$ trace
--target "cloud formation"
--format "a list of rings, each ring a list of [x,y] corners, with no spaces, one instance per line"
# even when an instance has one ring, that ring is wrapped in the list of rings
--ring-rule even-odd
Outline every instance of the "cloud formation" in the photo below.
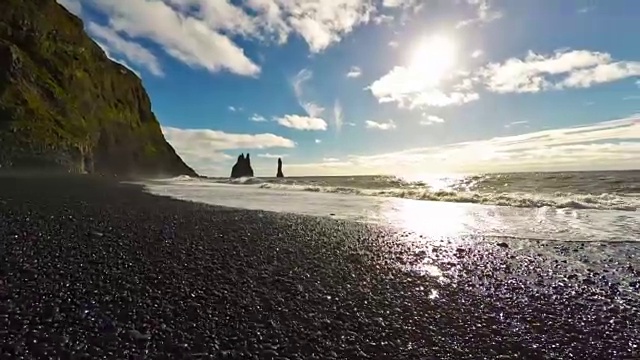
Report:
[[[258,114],[253,114],[250,119],[251,121],[256,122],[266,122],[267,120],[266,118]]]
[[[81,14],[84,4],[108,18],[108,26],[118,33],[125,33],[131,38],[148,40],[157,44],[170,56],[194,68],[204,69],[211,72],[228,71],[239,75],[256,76],[261,72],[260,66],[248,57],[235,39],[241,37],[249,40],[272,41],[281,44],[285,43],[291,35],[299,36],[307,43],[312,53],[317,53],[336,43],[358,26],[369,22],[377,8],[371,0],[248,0],[238,3],[227,0],[135,0],[57,0],[74,14]]]
[[[482,56],[483,55],[483,51],[478,49],[478,50],[473,51],[471,55],[472,58],[478,58]]]
[[[276,154],[266,153],[262,153],[257,155],[258,157],[263,158],[271,159],[284,158],[288,156],[287,154]]]
[[[528,127],[528,124],[529,122],[525,120],[521,120],[523,121],[514,121],[509,123],[503,126],[506,128],[509,128],[519,126],[523,126],[523,125]]]
[[[395,152],[372,155],[352,155],[339,162],[322,162],[307,164],[288,164],[288,173],[293,174],[361,174],[442,172],[481,172],[567,170],[625,169],[635,168],[640,161],[640,116],[575,127],[538,131],[519,135],[499,137],[486,140],[464,142],[446,145],[411,149]]]
[[[352,66],[349,71],[346,75],[349,78],[357,78],[361,76],[362,74],[362,70],[357,66]]]
[[[272,6],[278,6],[283,14],[284,22],[288,24],[289,31],[293,31],[302,37],[307,43],[312,53],[320,52],[333,43],[339,42],[344,35],[350,32],[357,26],[368,22],[375,8],[371,1],[365,0],[262,0],[262,2],[268,3]]]
[[[207,20],[197,17],[204,12],[197,12],[195,16],[181,12],[179,7],[173,7],[166,3],[161,1],[140,0],[136,1],[122,0],[82,0],[108,17],[109,24],[115,31],[125,33],[131,38],[145,39],[154,42],[159,46],[170,56],[194,68],[198,68],[213,72],[224,70],[241,75],[254,76],[260,73],[260,67],[246,56],[243,49],[234,43],[228,35],[224,34],[217,28],[210,26]],[[234,31],[234,28],[224,30]]]
[[[587,88],[600,84],[622,80],[627,78],[640,76],[640,61],[615,61],[609,53],[584,50],[571,50],[563,49],[547,55],[530,51],[524,58],[510,58],[502,62],[489,63],[473,71],[453,70],[435,81],[424,75],[421,68],[409,66],[396,66],[389,72],[366,88],[382,103],[395,102],[400,108],[415,109],[459,105],[478,100],[480,91],[484,90],[496,93],[527,93],[574,88]]]
[[[475,92],[464,89],[458,83],[450,87],[451,91],[447,92],[441,89],[444,86],[440,83],[434,83],[427,80],[420,73],[421,70],[410,67],[397,66],[381,78],[372,83],[367,89],[377,98],[380,103],[396,102],[399,107],[411,109],[429,107],[443,107],[453,105],[458,105],[477,100],[479,99],[479,95]],[[452,72],[444,80],[449,81],[457,75]],[[461,90],[452,90],[457,87]]]
[[[612,56],[607,53],[584,50],[560,50],[551,55],[536,54],[530,51],[524,59],[511,58],[501,63],[490,63],[480,70],[479,74],[488,90],[499,93],[533,93],[548,90],[568,88],[584,88],[603,83],[609,82],[640,75],[640,62],[628,61],[622,61],[614,62]]]
[[[120,54],[136,65],[144,68],[152,74],[156,76],[165,76],[157,58],[147,49],[137,43],[125,39],[109,27],[99,25],[93,22],[89,22],[87,26],[87,30],[93,37],[98,39],[103,48],[109,54]]]
[[[393,120],[389,120],[384,122],[378,122],[374,121],[368,120],[365,123],[366,128],[370,129],[385,130],[391,130],[396,129],[397,126]]]
[[[295,96],[299,104],[305,111],[309,117],[319,117],[323,113],[325,109],[318,104],[312,101],[306,99],[305,90],[304,91],[305,84],[313,78],[313,72],[307,69],[303,69],[295,75],[291,81]]]
[[[211,173],[220,170],[227,171],[228,169],[219,167],[220,163],[233,159],[235,157],[225,153],[226,150],[247,149],[292,148],[296,146],[295,142],[289,139],[269,133],[257,134],[237,134],[214,130],[206,129],[183,129],[171,127],[162,127],[163,134],[167,140],[186,163],[193,167],[196,171],[204,173]]]
[[[441,123],[443,123],[446,121],[442,118],[434,115],[429,115],[425,117],[427,118],[422,119],[419,123],[424,126],[428,126]]]
[[[505,15],[500,11],[493,9],[490,4],[490,0],[465,0],[469,5],[473,7],[475,13],[473,17],[461,21],[456,24],[456,28],[461,28],[473,25],[489,23],[502,18]]]
[[[320,118],[316,118],[308,116],[292,115],[286,115],[276,119],[277,123],[283,126],[299,130],[318,131],[325,131],[327,128],[327,122]]]

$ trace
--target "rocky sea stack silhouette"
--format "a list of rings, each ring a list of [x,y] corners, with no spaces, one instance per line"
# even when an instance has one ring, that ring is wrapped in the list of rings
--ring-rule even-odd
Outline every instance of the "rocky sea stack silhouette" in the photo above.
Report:
[[[276,177],[281,178],[285,177],[282,171],[282,159],[280,158],[278,158],[278,164]]]
[[[237,161],[232,168],[231,174],[230,178],[251,177],[255,176],[250,162],[250,154],[248,153],[245,158],[244,154],[239,155]]]
[[[1,0],[0,5],[0,170],[28,170],[150,177],[183,175],[196,176],[195,171],[185,164],[164,137],[159,123],[151,109],[151,102],[138,76],[125,67],[110,60],[102,48],[85,33],[83,22],[65,9],[54,0]]]

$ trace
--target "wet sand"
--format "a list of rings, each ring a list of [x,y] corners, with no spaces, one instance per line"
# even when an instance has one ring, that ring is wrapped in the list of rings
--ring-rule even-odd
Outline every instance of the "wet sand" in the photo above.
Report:
[[[640,359],[640,243],[531,242],[511,239],[464,237],[436,243],[411,233],[376,226],[319,218],[214,207],[148,195],[135,186],[84,177],[1,177],[0,188],[0,358],[298,359]]]

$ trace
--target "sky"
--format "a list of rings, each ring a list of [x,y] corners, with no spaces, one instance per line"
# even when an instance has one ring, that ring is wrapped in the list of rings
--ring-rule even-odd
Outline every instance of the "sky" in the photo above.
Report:
[[[275,176],[277,157],[283,158],[285,175],[421,174],[426,173],[626,169],[640,168],[640,47],[636,46],[640,25],[640,2],[635,0],[181,0],[58,0],[63,6],[83,19],[86,30],[111,59],[128,67],[140,77],[151,98],[153,109],[166,137],[186,163],[202,175],[227,176],[239,153],[250,153],[256,176]]]

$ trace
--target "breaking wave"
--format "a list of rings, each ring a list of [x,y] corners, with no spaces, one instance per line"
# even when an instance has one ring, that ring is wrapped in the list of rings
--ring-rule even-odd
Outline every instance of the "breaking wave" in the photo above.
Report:
[[[236,184],[241,185],[250,185],[263,184],[264,182],[265,181],[261,179],[256,177],[240,177],[242,178],[228,179],[227,179],[223,181],[219,181],[219,182],[224,183]]]
[[[362,189],[347,187],[335,187],[304,185],[295,185],[272,183],[262,183],[259,187],[263,189],[269,189],[285,191],[302,191],[356,195],[401,198],[420,200],[470,203],[527,208],[541,208],[545,207],[582,209],[637,211],[640,206],[640,198],[631,196],[625,196],[610,194],[601,194],[597,195],[565,193],[557,192],[553,194],[546,194],[542,195],[526,193],[483,193],[467,191],[431,191],[424,189]]]
[[[544,173],[517,177],[507,174],[501,174],[494,176],[473,176],[433,181],[412,181],[386,176],[352,177],[307,177],[278,179],[272,178],[245,177],[236,179],[222,178],[193,178],[186,175],[164,180],[170,183],[193,187],[224,186],[244,186],[281,191],[298,191],[366,196],[399,198],[430,201],[469,203],[527,208],[546,208],[638,211],[640,207],[640,196],[636,178],[622,181],[606,181],[601,178],[594,179],[593,175],[577,179],[563,179],[560,175],[576,177],[576,174],[548,174]],[[621,173],[618,177],[635,175],[635,173]]]

